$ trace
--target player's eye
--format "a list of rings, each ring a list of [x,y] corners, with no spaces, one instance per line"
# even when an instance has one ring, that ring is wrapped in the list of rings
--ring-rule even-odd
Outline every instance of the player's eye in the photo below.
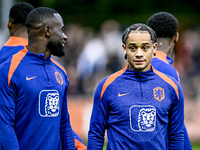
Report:
[[[136,50],[136,47],[132,46],[128,48],[133,51]]]
[[[144,51],[145,50],[149,49],[149,47],[147,46],[143,46]]]

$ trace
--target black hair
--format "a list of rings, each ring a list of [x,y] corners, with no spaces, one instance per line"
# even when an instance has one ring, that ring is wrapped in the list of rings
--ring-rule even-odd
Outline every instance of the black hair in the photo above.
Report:
[[[153,30],[148,26],[144,24],[140,23],[135,23],[137,24],[134,24],[128,27],[125,31],[122,36],[122,43],[125,44],[126,44],[126,41],[130,32],[133,31],[148,31],[151,36],[151,39],[153,43],[156,43],[157,41],[157,37],[155,31]]]
[[[153,29],[156,33],[157,37],[171,38],[174,37],[177,31],[178,27],[178,21],[172,14],[165,12],[159,12],[157,13],[156,13],[149,18],[147,22],[147,25]]]
[[[31,4],[24,2],[20,2],[18,3],[17,3],[11,7],[9,14],[9,21],[15,24],[20,24],[25,25],[26,20],[27,16],[34,8]]]
[[[50,17],[54,17],[54,13],[58,13],[57,11],[51,8],[45,7],[38,7],[31,11],[27,17],[26,22],[26,27],[28,28],[32,26],[34,24],[38,24],[43,22],[47,19],[52,18]]]

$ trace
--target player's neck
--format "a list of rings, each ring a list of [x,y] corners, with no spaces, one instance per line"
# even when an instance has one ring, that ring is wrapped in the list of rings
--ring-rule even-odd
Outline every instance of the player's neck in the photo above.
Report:
[[[26,27],[22,28],[23,27],[19,28],[15,29],[17,30],[12,30],[10,33],[11,36],[15,36],[20,37],[26,39],[28,39],[27,31]]]
[[[157,41],[158,45],[157,50],[163,51],[165,53],[171,58],[173,58],[173,55],[174,43],[171,43],[171,39],[167,38],[158,38]]]

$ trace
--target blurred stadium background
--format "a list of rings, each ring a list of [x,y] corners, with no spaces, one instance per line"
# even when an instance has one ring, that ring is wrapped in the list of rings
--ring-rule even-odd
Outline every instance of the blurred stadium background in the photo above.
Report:
[[[153,14],[160,11],[166,11],[171,13],[179,20],[179,27],[180,39],[179,43],[176,47],[176,55],[174,65],[179,72],[180,73],[181,83],[185,97],[185,122],[188,132],[191,141],[194,149],[200,149],[200,75],[200,0],[167,0],[169,1],[161,0],[144,0],[140,1],[132,0],[128,0],[124,1],[120,0],[33,0],[0,0],[0,47],[8,39],[9,35],[7,24],[9,9],[16,2],[28,2],[37,7],[50,7],[56,9],[62,16],[66,27],[65,30],[68,40],[66,46],[66,56],[62,58],[55,58],[64,65],[68,73],[70,82],[68,100],[69,105],[68,105],[71,118],[71,123],[73,128],[81,137],[87,143],[87,134],[89,126],[90,115],[92,110],[93,96],[94,91],[97,84],[103,77],[122,68],[126,63],[123,59],[123,53],[121,47],[121,40],[122,32],[130,25],[137,22],[146,23],[147,19]]]

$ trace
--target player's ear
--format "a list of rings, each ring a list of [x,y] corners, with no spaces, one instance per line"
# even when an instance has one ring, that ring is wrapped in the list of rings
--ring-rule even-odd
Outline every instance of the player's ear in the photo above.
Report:
[[[153,46],[153,53],[156,53],[157,47],[157,43],[154,43]]]
[[[122,47],[125,55],[124,58],[127,59],[127,58],[126,45],[124,44],[122,44]]]
[[[7,26],[10,31],[13,27],[13,23],[9,21],[8,20]]]
[[[126,54],[126,45],[124,44],[122,44],[122,47],[125,54]]]
[[[52,30],[50,26],[49,25],[45,25],[44,30],[45,37],[50,38],[51,36]]]
[[[179,33],[177,32],[174,39],[174,43],[177,43],[179,40]]]

